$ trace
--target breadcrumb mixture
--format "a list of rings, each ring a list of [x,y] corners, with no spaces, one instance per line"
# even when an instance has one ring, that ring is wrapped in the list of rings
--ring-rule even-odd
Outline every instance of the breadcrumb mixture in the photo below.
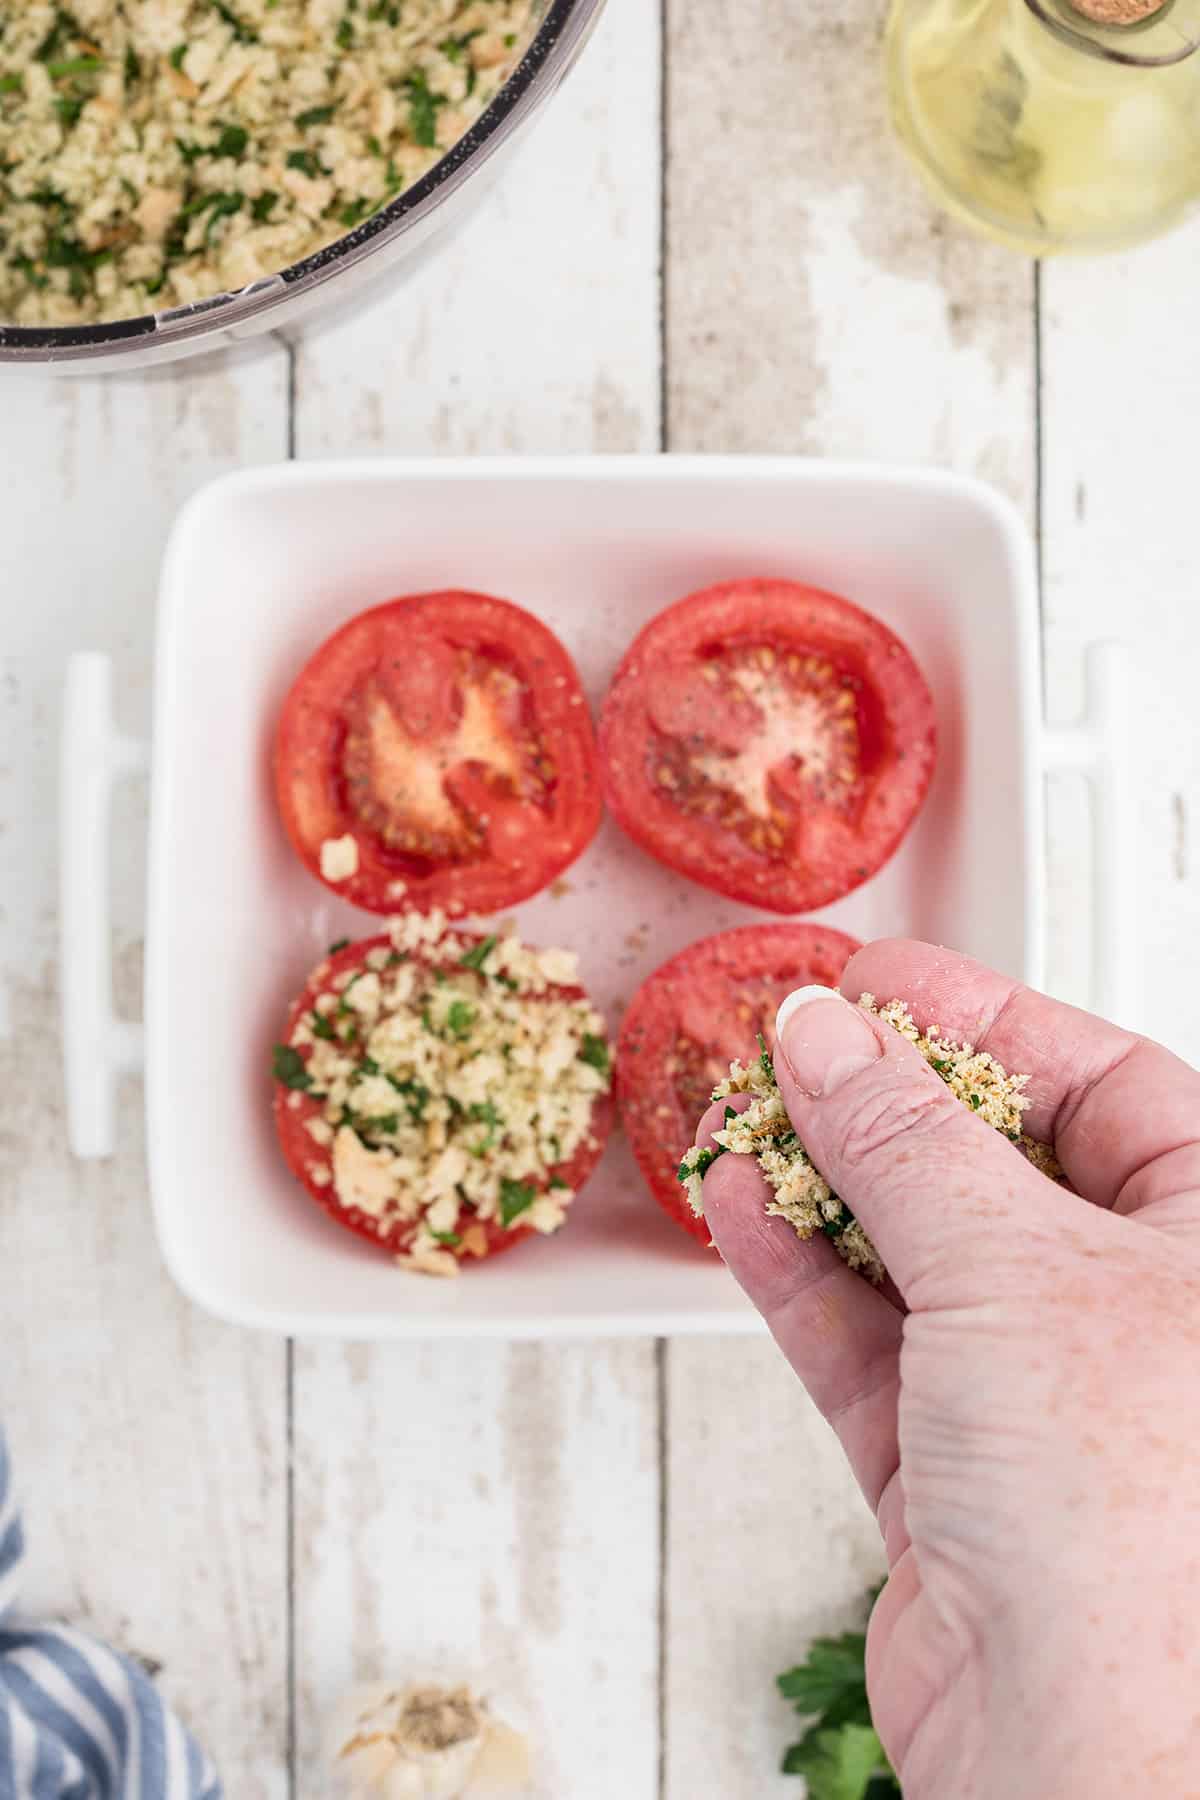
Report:
[[[462,1254],[484,1254],[482,1222],[527,1226],[547,1235],[562,1226],[575,1193],[555,1172],[592,1140],[594,1103],[609,1089],[611,1058],[603,1019],[585,996],[557,992],[577,983],[577,958],[562,949],[533,950],[511,934],[473,942],[448,929],[443,913],[405,915],[391,926],[392,949],[371,949],[363,969],[338,975],[289,1035],[283,1054],[303,1052],[302,1087],[321,1109],[305,1123],[315,1149],[309,1176],[344,1205],[390,1226],[411,1221],[417,1229],[400,1265],[424,1274],[455,1275]]]
[[[772,1060],[765,1052],[748,1066],[734,1061],[729,1076],[713,1090],[713,1100],[749,1092],[754,1103],[742,1113],[728,1113],[724,1129],[715,1135],[717,1150],[691,1148],[682,1159],[678,1176],[696,1216],[703,1216],[702,1183],[706,1170],[722,1152],[755,1155],[774,1195],[766,1210],[789,1221],[803,1241],[820,1231],[829,1236],[847,1263],[878,1283],[886,1271],[878,1253],[854,1215],[814,1167],[793,1128],[776,1082]],[[1024,1092],[1029,1075],[1009,1075],[990,1054],[943,1037],[937,1025],[921,1034],[903,1001],[895,1000],[880,1006],[871,994],[863,994],[857,1004],[911,1041],[958,1100],[1007,1137],[1053,1182],[1064,1178],[1052,1149],[1031,1139],[1021,1130],[1021,1117],[1029,1102]]]
[[[163,310],[241,288],[288,266],[342,236],[423,175],[484,110],[521,54],[537,9],[527,0],[73,0],[69,7],[29,0],[0,8],[0,321],[28,326],[73,326]]]

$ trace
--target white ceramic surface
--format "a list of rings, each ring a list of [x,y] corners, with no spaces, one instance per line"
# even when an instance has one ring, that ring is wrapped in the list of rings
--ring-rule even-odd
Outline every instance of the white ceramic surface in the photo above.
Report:
[[[288,683],[314,646],[349,615],[393,595],[450,585],[510,596],[547,620],[574,654],[595,704],[628,640],[661,606],[703,584],[750,573],[800,578],[847,594],[897,629],[924,668],[937,699],[941,759],[926,807],[899,853],[874,881],[821,916],[863,938],[902,932],[948,943],[1034,982],[1040,980],[1043,930],[1042,785],[1045,754],[1097,773],[1109,743],[1101,729],[1046,738],[1040,728],[1035,574],[1031,546],[1015,511],[984,486],[943,474],[775,459],[581,459],[310,464],[236,474],[204,490],[179,516],[164,563],[159,617],[148,921],[146,1048],[149,1147],[158,1236],[174,1278],[199,1303],[230,1320],[282,1330],[375,1338],[446,1333],[533,1336],[755,1329],[757,1321],[726,1272],[665,1220],[648,1196],[618,1134],[563,1233],[447,1283],[411,1278],[325,1220],[285,1173],[270,1128],[268,1059],[290,996],[331,939],[374,929],[372,918],[339,905],[293,858],[275,816],[268,770],[272,724]],[[515,912],[528,939],[579,948],[584,980],[613,1023],[637,984],[668,955],[708,933],[762,916],[675,878],[606,825],[558,898],[546,893]],[[95,1129],[76,1132],[80,1151],[102,1149]]]

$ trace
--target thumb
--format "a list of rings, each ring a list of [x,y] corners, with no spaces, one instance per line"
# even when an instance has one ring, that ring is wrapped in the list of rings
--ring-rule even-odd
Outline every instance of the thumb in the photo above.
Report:
[[[1036,1246],[1053,1228],[1045,1202],[1068,1197],[1028,1163],[1007,1139],[958,1102],[912,1044],[889,1025],[829,989],[806,986],[784,999],[777,1017],[776,1077],[788,1114],[815,1167],[864,1226],[908,1305],[942,1304],[963,1296],[964,1280],[986,1279],[995,1254],[1036,1256]]]

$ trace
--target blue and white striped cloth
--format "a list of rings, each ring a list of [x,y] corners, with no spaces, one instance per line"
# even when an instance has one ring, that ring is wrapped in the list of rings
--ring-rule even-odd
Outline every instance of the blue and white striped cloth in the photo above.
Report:
[[[0,1432],[0,1800],[220,1800],[221,1788],[213,1767],[162,1700],[151,1680],[135,1663],[70,1627],[26,1625],[14,1613],[25,1540],[13,1490],[7,1446]]]

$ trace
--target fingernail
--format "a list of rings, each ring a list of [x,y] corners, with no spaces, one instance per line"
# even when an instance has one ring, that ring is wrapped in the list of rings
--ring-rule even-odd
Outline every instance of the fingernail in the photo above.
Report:
[[[776,1020],[776,1041],[796,1085],[811,1098],[829,1095],[851,1077],[877,1060],[882,1053],[877,1037],[860,1011],[832,989],[813,985],[794,990],[780,1005]]]

